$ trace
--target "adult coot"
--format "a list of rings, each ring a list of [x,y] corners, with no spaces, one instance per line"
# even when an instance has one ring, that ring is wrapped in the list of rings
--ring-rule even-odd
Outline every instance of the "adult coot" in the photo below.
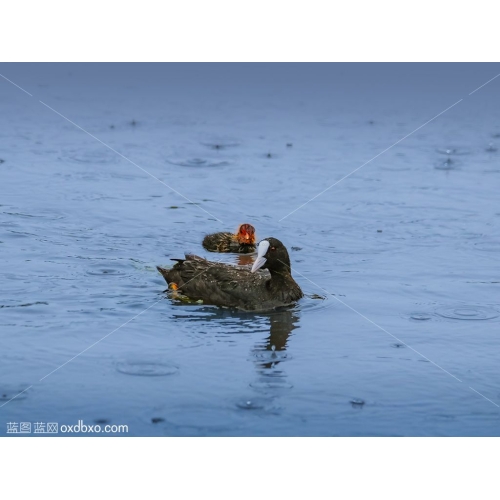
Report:
[[[287,250],[283,244],[275,238],[266,238],[259,243],[257,250],[257,257],[251,270],[227,264],[211,262],[194,255],[187,255],[185,259],[178,259],[172,269],[156,267],[170,286],[193,300],[202,300],[206,304],[236,308],[249,311],[260,311],[269,310],[292,304],[303,296],[301,289],[291,276],[290,260]],[[267,269],[269,273],[260,271],[256,272],[260,269]]]
[[[228,232],[222,232],[206,235],[202,243],[204,248],[209,251],[226,253],[230,252],[237,253],[250,253],[255,251],[255,230],[253,226],[249,224],[241,224],[235,234]]]

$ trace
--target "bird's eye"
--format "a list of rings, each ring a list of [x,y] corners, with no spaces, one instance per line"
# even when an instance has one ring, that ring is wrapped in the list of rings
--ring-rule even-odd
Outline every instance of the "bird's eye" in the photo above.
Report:
[[[271,247],[270,249],[271,251],[275,251],[277,249],[275,247]]]

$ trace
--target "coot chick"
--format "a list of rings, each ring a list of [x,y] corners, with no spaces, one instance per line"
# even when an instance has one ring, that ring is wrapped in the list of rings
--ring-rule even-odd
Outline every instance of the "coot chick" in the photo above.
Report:
[[[264,311],[290,305],[303,297],[302,291],[291,275],[290,259],[287,250],[283,244],[275,238],[266,238],[259,243],[257,250],[257,258],[251,270],[227,264],[211,262],[194,255],[187,255],[185,259],[173,259],[178,261],[172,269],[156,267],[170,286],[193,300],[201,300],[206,304],[229,307],[250,311]],[[255,272],[260,269],[267,269],[270,273]]]
[[[249,224],[241,224],[238,229],[237,233],[233,234],[228,232],[222,232],[206,235],[202,243],[204,248],[209,251],[226,253],[230,252],[235,253],[250,253],[255,251],[255,230],[253,226]]]

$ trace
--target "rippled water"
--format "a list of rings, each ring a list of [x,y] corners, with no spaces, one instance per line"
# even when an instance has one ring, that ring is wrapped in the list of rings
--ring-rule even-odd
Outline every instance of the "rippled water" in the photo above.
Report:
[[[332,65],[328,66],[112,65],[2,65],[0,72],[32,96],[0,77],[0,279],[0,434],[6,434],[6,422],[100,423],[127,424],[132,435],[500,435],[500,376],[498,371],[500,318],[498,258],[500,249],[500,153],[499,79],[470,94],[500,71],[498,65]],[[294,274],[307,296],[292,309],[264,314],[243,313],[169,299],[162,293],[167,286],[154,267],[189,252],[237,264],[249,264],[252,256],[210,255],[201,248],[201,237],[209,231],[230,230],[242,222],[254,223],[259,237],[276,236],[289,248]],[[287,217],[293,211],[339,180],[337,184]],[[464,100],[416,130],[460,99]]]

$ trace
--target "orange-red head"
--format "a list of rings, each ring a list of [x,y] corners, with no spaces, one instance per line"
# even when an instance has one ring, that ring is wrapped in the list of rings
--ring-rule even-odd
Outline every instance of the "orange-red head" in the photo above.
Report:
[[[236,236],[239,243],[242,244],[255,244],[256,237],[255,236],[255,230],[253,226],[245,223],[240,225]]]

